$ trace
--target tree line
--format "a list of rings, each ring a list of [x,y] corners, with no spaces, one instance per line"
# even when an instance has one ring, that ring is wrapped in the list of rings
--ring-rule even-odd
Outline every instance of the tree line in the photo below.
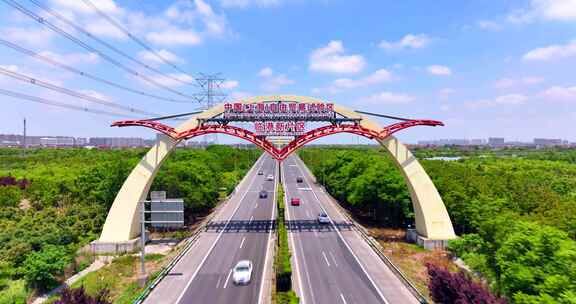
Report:
[[[116,194],[132,169],[147,151],[143,149],[109,150],[63,149],[48,149],[28,150],[24,155],[20,149],[0,149],[0,240],[0,303],[25,303],[26,298],[35,290],[42,291],[55,287],[68,275],[88,266],[77,259],[78,249],[98,237],[107,214]],[[191,223],[198,216],[202,216],[213,208],[221,196],[231,192],[260,154],[256,149],[237,149],[226,146],[211,146],[205,149],[178,149],[165,161],[150,190],[166,190],[169,197],[184,198],[187,223]]]
[[[449,148],[450,156],[466,156],[456,161],[429,160],[421,159],[421,163],[434,182],[447,208],[456,231],[462,238],[450,242],[449,248],[452,253],[462,258],[474,271],[487,280],[493,292],[506,297],[513,303],[576,303],[576,184],[576,164],[573,160],[575,150],[533,151],[522,150],[523,155],[513,151],[501,151],[497,155],[481,151],[468,151],[458,154],[456,149]],[[408,189],[400,172],[386,153],[379,148],[365,147],[361,148],[305,148],[299,154],[328,191],[356,216],[375,225],[404,228],[413,223],[414,217]],[[443,156],[437,149],[420,149],[414,154],[420,157]]]

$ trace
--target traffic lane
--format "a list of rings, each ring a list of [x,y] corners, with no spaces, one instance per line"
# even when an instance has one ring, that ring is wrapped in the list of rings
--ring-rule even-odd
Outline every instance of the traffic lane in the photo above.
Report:
[[[298,229],[302,227],[298,222],[311,220],[310,216],[306,215],[306,210],[311,209],[308,203],[301,195],[298,189],[299,185],[296,181],[296,176],[291,168],[284,166],[284,184],[286,191],[287,202],[288,228],[294,242],[293,249],[298,257],[296,260],[302,270],[299,278],[302,282],[301,296],[306,304],[340,303],[338,282],[329,268],[330,264],[326,262],[326,255],[322,239],[328,236],[319,234],[312,225],[305,225],[304,229]],[[301,197],[301,206],[292,206],[289,201],[293,197]]]
[[[207,256],[213,249],[218,238],[218,234],[208,233],[201,233],[199,237],[194,243],[181,260],[175,265],[164,279],[159,282],[158,286],[152,290],[151,294],[146,298],[145,303],[176,303],[180,295],[186,288],[195,274],[197,269],[201,268]],[[240,207],[242,194],[248,190],[252,183],[256,181],[256,177],[257,169],[261,167],[265,160],[265,156],[263,154],[255,163],[242,180],[237,187],[237,194],[231,196],[227,203],[219,207],[214,216],[214,220],[222,220],[229,219]]]
[[[230,222],[235,224],[231,226],[224,223],[218,223],[214,228],[214,232],[223,234],[215,248],[182,298],[181,303],[230,303],[231,301],[239,303],[256,303],[261,282],[261,274],[263,270],[263,257],[266,253],[268,237],[268,231],[257,231],[252,229],[254,221],[265,219],[270,220],[272,203],[272,195],[264,199],[259,199],[259,188],[270,189],[273,182],[262,177],[267,174],[257,177],[258,182],[250,187],[242,202],[243,206],[234,216]],[[232,269],[238,261],[244,259],[253,260],[253,281],[247,286],[234,286],[232,279]],[[260,170],[274,172],[275,162],[270,159],[266,159]]]
[[[394,273],[390,269],[374,251],[361,236],[358,231],[351,229],[344,229],[348,225],[343,225],[340,230],[340,234],[350,248],[349,252],[353,249],[353,253],[358,259],[358,263],[362,263],[367,274],[377,286],[383,297],[392,303],[418,303],[418,301]],[[319,186],[312,182],[312,176],[303,168],[305,165],[300,159],[296,159],[301,176],[303,176],[305,181],[310,185],[311,189],[310,193],[315,195],[314,200],[322,205],[329,216],[335,223],[346,223],[348,220],[342,213],[336,204],[339,204],[334,199]]]
[[[317,215],[322,209],[314,196],[306,179],[301,183],[296,183],[296,177],[304,175],[296,166],[286,170],[286,180],[287,193],[301,198],[301,206],[289,206],[294,219],[291,223],[298,229],[305,228],[296,232],[304,249],[304,253],[311,275],[312,287],[316,295],[315,299],[320,299],[319,303],[333,303],[330,301],[336,300],[340,303],[380,303],[384,302],[367,275],[335,229],[352,229],[351,225],[341,225],[337,228],[331,224],[317,224]]]

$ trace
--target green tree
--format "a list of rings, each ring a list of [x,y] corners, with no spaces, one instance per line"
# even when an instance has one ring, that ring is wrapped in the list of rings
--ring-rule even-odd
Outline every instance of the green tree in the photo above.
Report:
[[[46,245],[42,250],[29,254],[24,261],[22,268],[22,272],[26,280],[33,287],[42,290],[48,290],[55,287],[58,283],[58,277],[63,275],[64,268],[71,262],[71,258],[65,247],[52,245]]]

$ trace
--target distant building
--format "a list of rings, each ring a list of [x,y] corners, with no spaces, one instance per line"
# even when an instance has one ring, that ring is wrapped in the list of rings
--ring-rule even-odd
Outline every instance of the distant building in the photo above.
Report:
[[[534,138],[534,139],[533,143],[537,146],[559,146],[563,145],[563,143],[562,139],[556,139],[538,138]]]
[[[135,138],[113,137],[91,137],[89,140],[89,144],[92,146],[100,146],[117,148],[124,147],[144,147],[144,140],[141,138]]]
[[[71,147],[75,145],[75,139],[72,137],[63,137],[57,136],[59,137],[44,137],[40,138],[40,145],[46,147]]]
[[[505,144],[505,139],[500,137],[490,137],[488,140],[488,145],[495,147],[502,146],[506,145]]]

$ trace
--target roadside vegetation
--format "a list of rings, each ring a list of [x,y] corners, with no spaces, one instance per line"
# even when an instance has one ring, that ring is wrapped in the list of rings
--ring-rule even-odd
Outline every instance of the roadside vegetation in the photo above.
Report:
[[[27,150],[25,154],[19,149],[0,149],[0,303],[25,303],[33,294],[49,290],[59,285],[69,276],[89,266],[94,258],[87,253],[80,253],[82,247],[98,237],[107,214],[116,194],[133,167],[147,151],[143,149],[103,150],[69,149],[49,149]],[[177,149],[161,168],[151,190],[166,190],[169,197],[181,197],[185,200],[186,224],[193,224],[210,211],[221,197],[231,192],[235,186],[261,153],[254,149],[237,149],[225,146],[212,146],[205,149]],[[186,236],[185,232],[176,235]]]
[[[417,149],[415,153],[434,182],[444,201],[460,239],[452,241],[449,246],[450,253],[463,259],[480,280],[486,280],[492,292],[506,298],[512,303],[576,303],[576,173],[575,150],[539,150],[515,149],[495,151],[480,150],[459,152],[455,149],[446,149]],[[389,157],[377,147],[335,148],[305,148],[299,154],[328,191],[360,221],[368,227],[405,228],[415,223],[408,190],[401,175]],[[425,160],[421,158],[436,156],[465,156],[457,161]],[[421,267],[425,270],[425,261],[421,261]]]
[[[276,251],[275,262],[276,283],[275,302],[277,304],[299,304],[299,299],[292,289],[292,279],[291,256],[288,241],[288,235],[285,223],[285,204],[283,187],[280,183],[278,186],[277,201],[278,218],[277,219],[277,238],[278,238]]]

